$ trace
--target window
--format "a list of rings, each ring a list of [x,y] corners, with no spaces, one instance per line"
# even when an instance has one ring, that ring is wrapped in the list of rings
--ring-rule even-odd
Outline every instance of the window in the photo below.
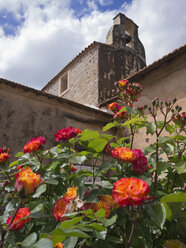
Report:
[[[60,79],[60,88],[59,86],[60,93],[59,91],[60,96],[64,95],[68,90],[68,72],[64,74]]]

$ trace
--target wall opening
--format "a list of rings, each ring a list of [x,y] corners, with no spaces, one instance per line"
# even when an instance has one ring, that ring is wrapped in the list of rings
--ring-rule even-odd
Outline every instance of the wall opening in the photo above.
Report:
[[[59,86],[60,93],[59,91],[60,96],[64,95],[68,90],[69,89],[68,84],[68,72],[64,74],[60,79],[60,88]]]

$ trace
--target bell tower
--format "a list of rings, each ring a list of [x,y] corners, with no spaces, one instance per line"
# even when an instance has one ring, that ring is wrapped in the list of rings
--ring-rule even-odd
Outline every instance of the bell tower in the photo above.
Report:
[[[99,103],[101,103],[108,99],[114,96],[113,88],[114,90],[114,82],[126,78],[132,74],[146,66],[145,51],[143,45],[139,39],[138,34],[138,27],[132,20],[127,18],[124,14],[120,13],[113,18],[113,26],[109,30],[106,37],[106,42],[105,46],[100,46],[99,53],[99,80],[98,84],[99,92]]]

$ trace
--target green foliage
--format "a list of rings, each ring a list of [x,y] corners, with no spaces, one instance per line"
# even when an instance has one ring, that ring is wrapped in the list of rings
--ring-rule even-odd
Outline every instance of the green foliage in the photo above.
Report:
[[[143,110],[132,107],[135,96],[130,96],[128,104],[123,101],[119,114],[126,110],[127,115],[113,121],[105,126],[102,133],[86,129],[82,133],[47,150],[42,146],[37,150],[30,153],[17,152],[16,160],[11,163],[5,162],[0,164],[1,171],[0,204],[1,247],[10,248],[18,247],[22,248],[35,248],[39,247],[52,248],[58,243],[64,243],[64,248],[85,247],[119,248],[164,247],[167,243],[169,248],[171,239],[183,241],[186,231],[186,193],[184,193],[184,184],[186,180],[185,131],[183,123],[172,124],[173,116],[167,119],[171,113],[177,113],[178,108],[173,109],[174,104],[165,102],[164,106],[158,99],[154,100],[151,107],[146,108],[154,121],[148,122]],[[123,159],[117,159],[111,155],[114,148],[123,147],[134,148],[135,136],[140,128],[145,128],[146,134],[155,137],[155,142],[144,148],[143,154],[148,157],[129,162]],[[120,178],[140,178],[148,184],[150,199],[147,195],[142,199],[138,194],[138,190],[133,192],[135,185],[131,185],[125,193],[125,187],[121,189],[124,203],[121,207],[112,197],[113,184]],[[30,167],[34,173],[41,176],[41,181],[29,195],[25,195],[24,184],[20,186],[17,180],[15,184],[15,174],[19,174],[18,164],[24,168]],[[6,223],[9,216],[15,217],[14,212],[24,207],[30,208],[30,216],[22,217],[19,221],[26,221],[21,230],[11,230],[13,226]],[[60,218],[56,219],[54,207],[59,201],[66,199],[65,207],[61,209],[62,213]],[[77,193],[73,199],[67,199],[67,190],[72,187],[77,187]],[[131,190],[132,197],[136,195],[135,200],[140,198],[141,202],[125,202],[125,198]],[[162,112],[163,120],[157,120],[157,111]],[[145,168],[142,172],[134,169],[139,165]],[[126,89],[122,88],[120,95],[122,101]],[[107,133],[111,128],[113,132],[117,131],[115,136]],[[171,136],[161,136],[164,129]],[[36,181],[29,183],[31,188]],[[125,130],[127,137],[122,137]]]

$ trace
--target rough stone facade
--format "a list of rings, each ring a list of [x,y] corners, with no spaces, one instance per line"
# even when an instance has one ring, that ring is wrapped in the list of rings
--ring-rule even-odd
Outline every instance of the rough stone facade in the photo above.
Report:
[[[101,131],[103,126],[107,124],[112,116],[105,112],[81,105],[72,101],[53,96],[49,94],[24,86],[2,79],[0,79],[0,120],[1,124],[0,135],[0,147],[5,146],[11,149],[12,155],[23,149],[24,144],[28,142],[31,137],[44,136],[47,140],[46,146],[49,147],[56,144],[54,136],[58,129],[64,128],[70,125],[83,130],[88,128],[89,129]]]
[[[130,81],[138,82],[143,85],[143,89],[142,94],[137,104],[139,107],[145,104],[149,105],[154,98],[157,97],[161,100],[165,101],[166,100],[171,100],[174,98],[178,99],[176,105],[182,106],[182,112],[186,112],[186,45],[176,50],[164,57],[160,60],[138,72],[132,76],[127,79]],[[145,129],[140,129],[137,136],[135,140],[135,146],[139,148],[143,148],[156,140],[151,135],[145,136]],[[163,120],[161,114],[158,115],[159,120]],[[165,132],[161,135],[170,135]]]
[[[136,55],[134,51],[127,47],[120,48],[116,49],[114,47],[106,45],[101,45],[99,48],[99,80],[98,84],[99,88],[98,90],[99,98],[98,103],[100,103],[114,96],[115,95],[114,88],[114,83],[119,80],[127,78],[128,76],[144,67],[144,62]]]
[[[74,64],[72,66],[69,70],[68,88],[69,90],[63,96],[64,98],[73,100],[82,104],[88,104],[94,106],[96,106],[98,101],[98,93],[97,95],[98,89],[98,72],[97,68],[98,62],[98,47],[96,46],[85,54],[84,57],[79,60]]]
[[[99,103],[114,96],[113,88],[114,82],[124,78],[141,69],[145,66],[145,53],[144,48],[138,37],[138,26],[124,15],[120,13],[114,19],[114,24],[109,31],[107,35],[106,42],[107,44],[96,42],[93,43],[83,51],[54,77],[43,89],[43,91],[68,99],[73,100],[79,103],[95,106],[99,106]],[[67,72],[68,87],[62,95],[60,92],[60,86],[62,79]]]

